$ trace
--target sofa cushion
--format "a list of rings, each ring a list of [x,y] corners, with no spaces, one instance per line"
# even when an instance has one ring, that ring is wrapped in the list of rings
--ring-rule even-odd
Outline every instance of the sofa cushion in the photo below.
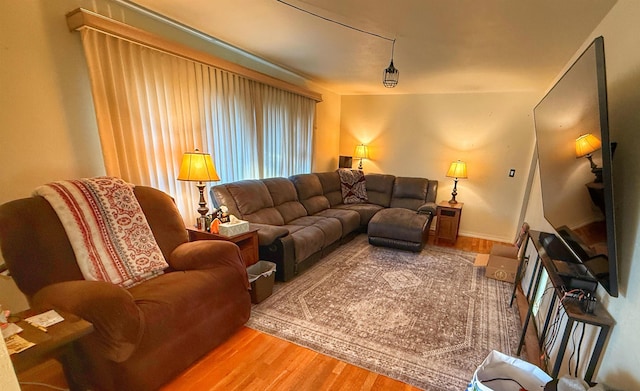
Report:
[[[284,218],[274,206],[274,202],[266,185],[261,180],[245,180],[223,185],[235,203],[240,216],[235,216],[241,219],[256,223],[276,225],[284,225]],[[214,194],[217,194],[214,187]]]
[[[366,182],[368,202],[385,207],[389,207],[390,205],[394,181],[396,177],[392,175],[380,174],[365,174]]]
[[[424,178],[396,177],[394,184],[390,207],[395,208],[403,208],[412,210],[416,210],[425,203],[428,187],[428,180]]]
[[[296,189],[291,181],[286,178],[270,178],[262,180],[269,192],[273,201],[275,207],[283,217],[285,224],[287,224],[291,221],[300,217],[307,216],[307,212],[303,205],[299,202]]]
[[[295,262],[297,263],[306,259],[315,253],[320,251],[322,248],[325,240],[325,236],[322,230],[315,226],[289,225],[283,226],[288,229],[294,244],[294,254]]]
[[[343,209],[350,210],[354,211],[358,213],[360,217],[360,225],[363,226],[367,226],[367,225],[371,219],[376,213],[384,208],[380,205],[369,203],[364,203],[360,204],[341,204],[334,207],[336,209]]]
[[[323,194],[327,199],[331,206],[337,205],[343,203],[342,198],[341,185],[339,175],[337,171],[328,172],[318,173],[314,174],[318,177],[322,187]]]
[[[188,241],[188,234],[185,228],[184,221],[173,200],[169,195],[155,188],[144,186],[135,186],[134,191],[135,195],[144,213],[158,245],[167,260],[174,249],[180,245]]]
[[[363,172],[359,170],[341,169],[338,172],[340,179],[343,203],[347,204],[360,203],[368,201],[365,176]]]
[[[360,215],[357,211],[346,209],[342,209],[332,208],[323,210],[315,215],[313,216],[331,217],[339,220],[342,226],[342,236],[343,238],[349,234],[359,229],[360,225]]]
[[[330,208],[330,204],[327,198],[323,194],[323,189],[319,178],[314,174],[301,174],[292,176],[289,178],[293,183],[297,192],[299,201],[303,204],[309,215],[314,215],[326,209]]]

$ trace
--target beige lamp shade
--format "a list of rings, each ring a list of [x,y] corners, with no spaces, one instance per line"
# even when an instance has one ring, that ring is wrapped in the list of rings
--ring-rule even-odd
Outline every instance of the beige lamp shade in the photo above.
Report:
[[[354,153],[354,158],[361,159],[368,159],[369,157],[368,153],[368,149],[366,145],[363,144],[361,145],[356,146]]]
[[[210,154],[201,152],[196,149],[195,152],[188,152],[184,153],[179,174],[177,179],[185,181],[196,181],[201,182],[218,181],[220,179],[217,173]]]
[[[467,177],[467,170],[466,163],[459,160],[452,162],[446,175],[446,177],[449,177],[461,179],[466,179]]]
[[[575,144],[576,152],[576,158],[580,158],[589,155],[594,152],[600,149],[602,145],[600,140],[592,134],[588,133],[580,136],[576,140],[576,146]]]
[[[356,158],[360,160],[359,162],[358,169],[361,170],[363,169],[363,159],[367,159],[369,158],[367,145],[362,144],[357,146],[356,147],[354,153],[354,158]]]

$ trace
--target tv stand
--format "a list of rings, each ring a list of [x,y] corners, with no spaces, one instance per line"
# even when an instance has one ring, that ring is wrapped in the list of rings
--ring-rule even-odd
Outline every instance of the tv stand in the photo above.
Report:
[[[529,244],[533,244],[537,253],[533,267],[531,280],[526,297],[529,302],[529,307],[525,319],[517,353],[519,355],[523,346],[527,329],[533,312],[538,291],[546,287],[540,285],[542,271],[546,270],[551,285],[555,294],[551,298],[549,309],[546,314],[540,312],[536,315],[544,318],[544,324],[539,333],[539,347],[541,348],[545,345],[547,334],[550,330],[552,322],[552,317],[557,304],[563,306],[567,319],[562,335],[559,348],[550,375],[555,378],[558,376],[559,372],[574,324],[576,322],[592,325],[600,328],[599,332],[586,369],[584,380],[590,384],[595,370],[611,328],[616,323],[599,301],[592,303],[591,313],[587,313],[583,309],[580,301],[566,296],[567,281],[557,271],[552,259],[547,253],[544,244],[547,237],[556,235],[530,230]],[[533,254],[530,259],[534,259]]]

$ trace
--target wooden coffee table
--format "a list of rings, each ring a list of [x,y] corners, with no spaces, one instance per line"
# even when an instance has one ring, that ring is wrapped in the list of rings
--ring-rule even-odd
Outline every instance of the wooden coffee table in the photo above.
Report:
[[[47,328],[45,332],[22,320],[39,313],[30,310],[10,315],[9,321],[15,323],[24,330],[18,335],[36,345],[10,356],[16,372],[19,373],[44,362],[49,359],[54,358],[62,363],[67,381],[71,390],[79,389],[72,377],[69,370],[71,364],[71,351],[72,343],[83,336],[92,332],[94,328],[91,323],[72,314],[56,310],[65,320]]]

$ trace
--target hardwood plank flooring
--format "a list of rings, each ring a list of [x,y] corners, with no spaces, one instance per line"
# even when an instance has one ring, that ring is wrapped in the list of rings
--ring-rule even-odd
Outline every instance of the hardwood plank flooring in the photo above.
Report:
[[[226,342],[211,352],[171,382],[162,388],[162,391],[237,390],[336,390],[343,389],[369,391],[385,390],[396,391],[413,391],[419,389],[393,379],[380,375],[257,331],[244,327]],[[67,387],[60,364],[52,360],[19,375],[20,382],[40,382],[63,388]],[[479,253],[489,253],[494,242],[489,240],[460,236],[454,244],[441,241],[435,243],[431,234],[429,244]],[[36,391],[44,389],[39,386],[22,384],[22,391]]]

